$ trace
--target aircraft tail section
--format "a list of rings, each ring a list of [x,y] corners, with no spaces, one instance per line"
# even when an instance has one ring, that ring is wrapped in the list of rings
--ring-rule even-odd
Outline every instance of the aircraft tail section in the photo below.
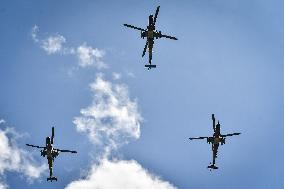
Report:
[[[214,170],[218,169],[217,165],[216,167],[215,164],[212,164],[207,167],[209,169],[214,169]]]
[[[46,181],[52,181],[50,182],[54,181],[57,181],[57,178],[55,177],[50,177],[46,179],[48,180]]]
[[[149,64],[151,65],[145,65],[146,68],[148,68],[148,70],[152,68],[156,68],[156,65]]]

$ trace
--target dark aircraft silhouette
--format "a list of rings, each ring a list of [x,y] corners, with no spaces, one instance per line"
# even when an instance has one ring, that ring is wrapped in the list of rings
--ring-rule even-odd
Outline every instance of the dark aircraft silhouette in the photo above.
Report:
[[[214,133],[212,137],[201,137],[189,138],[190,140],[199,139],[207,139],[207,143],[212,144],[213,159],[213,163],[209,163],[212,164],[207,167],[210,169],[218,169],[217,165],[216,167],[215,164],[215,159],[217,158],[218,148],[220,143],[221,145],[225,144],[225,141],[226,137],[230,136],[239,135],[242,133],[238,133],[226,134],[224,135],[220,133],[220,125],[219,120],[216,126],[215,123],[215,119],[214,114],[212,114],[213,126]]]
[[[147,29],[140,28],[132,25],[126,24],[124,24],[124,26],[138,30],[142,31],[141,32],[141,38],[145,39],[144,38],[146,37],[147,39],[142,55],[143,58],[145,54],[148,47],[149,57],[149,65],[146,65],[144,66],[148,68],[148,70],[152,68],[156,68],[156,65],[152,65],[152,56],[154,41],[155,37],[156,39],[161,38],[167,38],[175,40],[178,38],[162,34],[161,31],[157,31],[155,28],[155,26],[157,18],[159,11],[160,6],[158,6],[155,13],[155,16],[151,15],[149,17],[149,23],[147,27]]]
[[[46,146],[44,147],[28,144],[25,144],[28,146],[42,149],[44,149],[39,152],[41,152],[41,156],[45,157],[46,156],[48,161],[50,174],[49,178],[47,178],[47,181],[51,181],[52,182],[53,180],[57,181],[57,178],[53,176],[53,166],[54,158],[56,158],[59,154],[59,152],[64,152],[77,153],[76,151],[66,150],[64,150],[53,148],[54,136],[54,127],[52,127],[52,135],[50,139],[50,137],[46,137]]]

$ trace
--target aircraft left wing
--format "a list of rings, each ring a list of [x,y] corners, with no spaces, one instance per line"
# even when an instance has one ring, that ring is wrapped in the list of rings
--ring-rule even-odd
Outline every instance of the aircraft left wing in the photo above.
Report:
[[[192,137],[194,138],[189,138],[189,140],[200,139],[206,139],[210,137]]]
[[[221,137],[225,137],[230,136],[240,135],[242,133],[233,133],[229,134],[221,135]]]
[[[54,149],[55,150],[59,152],[64,152],[77,153],[77,151],[68,150]]]

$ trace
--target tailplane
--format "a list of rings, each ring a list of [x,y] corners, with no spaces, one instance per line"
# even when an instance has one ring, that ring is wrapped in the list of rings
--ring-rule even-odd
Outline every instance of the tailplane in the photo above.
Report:
[[[215,164],[212,164],[207,167],[209,169],[214,169],[214,170],[218,169],[217,165],[216,167]]]
[[[146,69],[147,67],[149,71],[151,68],[156,68],[156,65],[148,64],[150,65],[145,65]]]
[[[46,179],[48,180],[46,181],[51,181],[51,182],[55,180],[56,182],[57,180],[57,178],[55,177],[50,177]]]

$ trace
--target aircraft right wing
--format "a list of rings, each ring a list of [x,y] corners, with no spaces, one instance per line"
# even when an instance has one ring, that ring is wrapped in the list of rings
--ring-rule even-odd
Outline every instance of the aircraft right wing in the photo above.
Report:
[[[200,139],[206,139],[210,137],[192,137],[194,138],[189,138],[189,140]]]
[[[44,149],[46,147],[37,146],[37,145],[25,144],[28,146],[37,148]]]
[[[146,30],[138,27],[127,24],[123,24],[124,26],[138,30],[142,31],[146,31]]]

